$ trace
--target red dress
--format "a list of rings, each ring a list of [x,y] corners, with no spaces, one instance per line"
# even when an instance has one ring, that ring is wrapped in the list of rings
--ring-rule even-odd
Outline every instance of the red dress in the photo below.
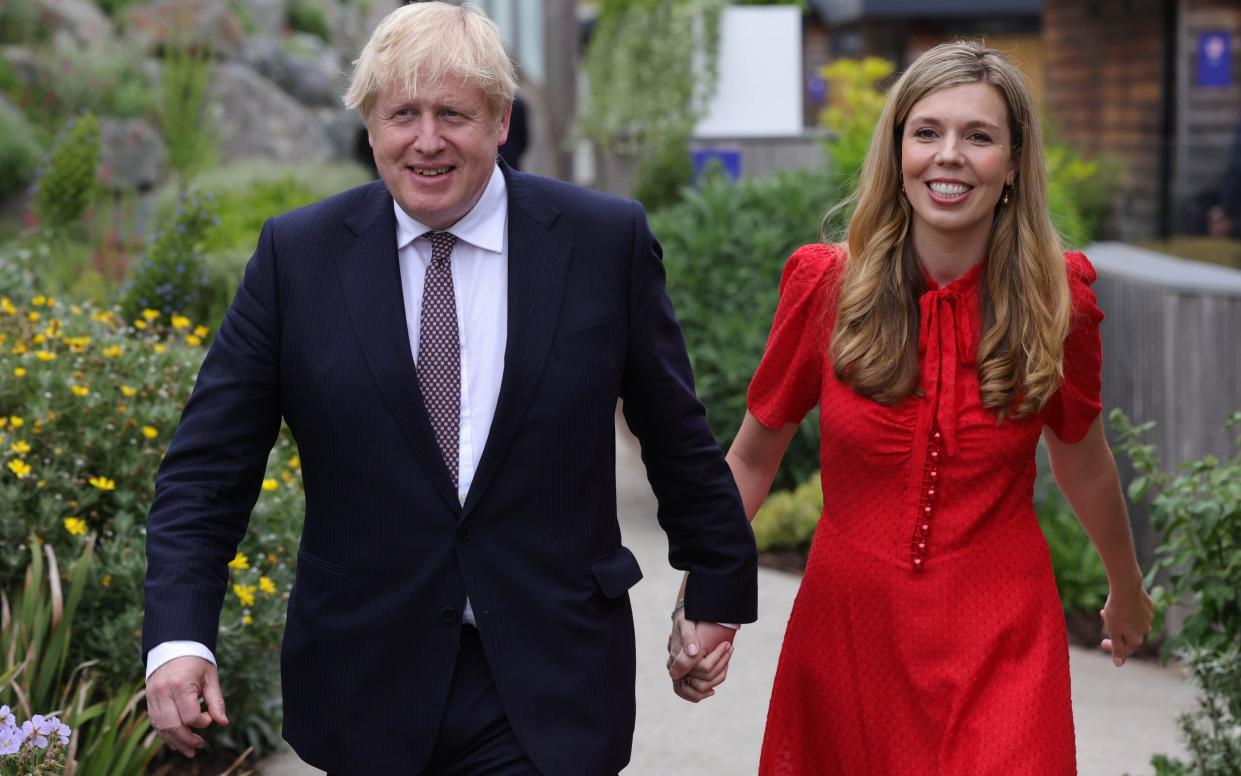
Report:
[[[997,423],[995,414],[981,406],[975,356],[981,331],[978,292],[983,263],[942,289],[930,277],[921,301],[920,363],[923,394],[888,407],[860,396],[836,378],[826,353],[834,314],[831,289],[844,261],[836,247],[809,245],[795,252],[784,269],[780,300],[765,354],[748,392],[748,411],[770,428],[799,421],[817,404],[821,409],[821,458],[824,507],[785,636],[769,709],[760,767],[763,776],[1062,776],[1076,772],[1066,633],[1047,548],[1032,507],[1036,444],[1045,423],[1067,442],[1081,440],[1100,411],[1100,314],[1089,287],[1095,272],[1082,254],[1066,254],[1075,315],[1065,348],[1063,384],[1040,415]]]

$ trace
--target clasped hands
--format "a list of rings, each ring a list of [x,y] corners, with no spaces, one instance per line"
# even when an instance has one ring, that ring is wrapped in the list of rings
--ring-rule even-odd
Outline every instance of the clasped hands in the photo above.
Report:
[[[678,605],[673,615],[672,627],[667,646],[668,653],[667,666],[673,689],[678,696],[688,701],[696,703],[715,694],[714,688],[725,680],[732,651],[732,643],[737,630],[711,622],[689,620],[685,617],[683,607]]]

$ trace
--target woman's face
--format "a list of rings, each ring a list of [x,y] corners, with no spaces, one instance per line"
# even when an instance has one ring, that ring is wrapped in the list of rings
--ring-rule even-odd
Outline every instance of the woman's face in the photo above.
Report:
[[[999,90],[992,85],[979,82],[943,88],[927,95],[913,106],[905,123],[901,141],[901,164],[904,189],[912,208],[915,233],[942,243],[959,240],[964,244],[975,244],[989,234],[996,206],[1006,185],[1012,183],[1016,170],[1006,106]]]

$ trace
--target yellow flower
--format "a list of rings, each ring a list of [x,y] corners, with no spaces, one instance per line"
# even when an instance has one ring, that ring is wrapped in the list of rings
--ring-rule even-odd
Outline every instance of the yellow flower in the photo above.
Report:
[[[55,299],[51,297],[50,296],[47,300],[47,306],[50,307],[55,307],[57,303]]]
[[[11,452],[20,456],[24,456],[30,452],[31,448],[25,441],[19,440],[11,444],[10,447]]]
[[[70,309],[71,314],[75,316],[82,314],[82,310],[79,306],[75,304],[71,304]]]
[[[152,426],[148,425],[142,427],[141,431],[144,437],[148,439],[153,439],[158,437],[159,433],[157,429]]]
[[[19,341],[11,348],[11,352],[16,355],[22,355],[26,353],[27,349],[24,343]]]
[[[245,614],[242,619],[243,625],[249,625],[253,623],[253,617],[249,614]]]
[[[153,321],[160,317],[160,312],[156,310],[148,308],[143,310],[141,314],[146,321]]]
[[[41,333],[35,335],[32,339],[32,343],[36,345],[41,345],[47,342],[47,336]]]
[[[89,484],[102,491],[111,491],[115,490],[115,481],[103,476],[97,476],[89,479]]]
[[[299,455],[293,455],[288,462],[288,467],[299,470],[301,469],[301,463]]]
[[[0,311],[3,311],[5,314],[12,315],[16,313],[16,308],[8,297],[0,297]]]
[[[19,416],[10,416],[9,421],[13,428],[19,428],[23,426],[24,420]]]
[[[40,350],[35,353],[37,359],[44,362],[48,362],[57,359],[57,354],[44,350]]]
[[[237,552],[234,559],[228,563],[229,568],[237,570],[244,570],[250,568],[247,556],[243,553]]]
[[[259,587],[263,593],[271,594],[276,592],[276,587],[274,581],[270,578],[266,576],[261,576],[259,580]]]
[[[46,305],[47,301],[46,297],[42,295],[34,296],[30,303],[36,306],[42,306]]]
[[[203,325],[198,325],[193,329],[193,334],[199,337],[206,337],[210,331],[209,328]]]
[[[28,371],[22,367],[15,367],[13,371],[14,376],[18,378],[26,377]]]
[[[76,396],[83,397],[87,396],[90,392],[89,387],[85,386],[77,385],[72,385],[71,390]]]
[[[274,491],[278,489],[279,485],[278,481],[273,478],[267,478],[263,480],[262,487],[263,491]]]
[[[137,390],[127,385],[121,385],[120,390],[125,397],[131,398],[137,395]]]
[[[99,311],[92,313],[92,319],[98,322],[105,323],[111,323],[114,319],[114,314],[110,311]]]
[[[63,523],[65,528],[70,534],[78,536],[86,534],[87,526],[85,521],[77,517],[69,517],[64,519]]]
[[[244,606],[253,606],[255,602],[255,595],[256,587],[253,585],[248,585],[234,584],[232,589]]]
[[[174,329],[181,330],[190,327],[192,323],[190,319],[182,315],[173,315],[171,319],[171,324]]]
[[[112,579],[111,575],[105,575],[100,580],[101,585],[106,588],[110,586]]]
[[[193,335],[187,335],[185,339],[186,344],[192,346],[200,346],[202,342],[200,337]]]
[[[23,479],[30,475],[32,469],[24,460],[18,459],[14,459],[8,463],[8,467],[19,479]]]
[[[156,342],[158,343],[154,343],[152,347],[154,352],[157,354],[161,354],[165,352],[166,348],[164,344]]]
[[[139,330],[144,330],[148,328],[148,324],[144,320],[138,319],[133,322],[134,327]]]
[[[27,319],[31,322],[36,322],[40,320],[41,314],[35,311],[31,311],[27,313]]]
[[[111,358],[116,358],[122,355],[124,351],[122,347],[118,345],[113,345],[102,350],[104,356]]]

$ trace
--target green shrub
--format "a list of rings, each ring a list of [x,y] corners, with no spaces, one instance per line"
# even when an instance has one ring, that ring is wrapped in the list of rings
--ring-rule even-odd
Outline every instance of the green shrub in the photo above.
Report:
[[[1236,584],[1241,577],[1241,439],[1234,457],[1222,462],[1212,455],[1182,464],[1176,475],[1162,471],[1153,445],[1140,443],[1139,437],[1153,426],[1151,422],[1135,425],[1118,409],[1108,416],[1138,475],[1129,485],[1130,499],[1149,503],[1152,527],[1163,537],[1147,581],[1167,580],[1154,586],[1151,593],[1157,605],[1157,629],[1163,626],[1169,606],[1182,604],[1188,610],[1180,632],[1170,636],[1166,646],[1185,662],[1195,683],[1204,690],[1197,707],[1178,718],[1190,760],[1188,764],[1163,755],[1152,761],[1160,774],[1191,773],[1212,776],[1234,776],[1241,759],[1241,591]],[[1241,413],[1232,413],[1226,422],[1229,429],[1241,424]]]
[[[331,29],[326,9],[318,0],[290,0],[287,11],[287,22],[290,29],[298,32],[302,32],[317,36],[325,42],[331,43]]]
[[[0,199],[28,185],[31,181],[42,152],[33,129],[20,112],[0,103]]]
[[[682,326],[693,365],[698,394],[708,409],[708,423],[723,448],[728,448],[746,412],[746,390],[763,352],[777,301],[781,271],[790,253],[800,245],[816,241],[820,216],[833,202],[832,190],[824,171],[781,172],[762,179],[745,178],[734,184],[719,175],[706,177],[697,191],[688,192],[680,203],[652,214],[651,225],[663,244],[669,291]],[[819,468],[817,411],[810,416],[790,444],[773,487],[792,488]]]
[[[44,174],[38,179],[33,209],[41,226],[54,231],[63,231],[74,225],[80,218],[93,197],[97,184],[100,153],[100,133],[98,119],[88,113],[69,123],[62,132],[52,150]]]
[[[851,191],[856,187],[857,179],[885,101],[885,94],[881,86],[894,72],[894,65],[880,58],[868,57],[862,60],[841,58],[822,68],[820,73],[829,84],[829,102],[820,114],[819,123],[833,133],[827,143],[828,153],[831,160],[833,181],[840,188]]]
[[[37,296],[30,299],[0,298],[0,590],[19,584],[27,559],[27,537],[33,534],[62,556],[80,555],[90,534],[97,534],[96,563],[77,610],[70,662],[98,661],[92,672],[108,698],[124,694],[142,680],[143,668],[135,650],[141,624],[145,562],[145,516],[152,497],[155,474],[198,371],[207,330],[184,318],[151,310],[126,324],[117,312]],[[241,550],[247,562],[235,561],[221,619],[220,669],[234,726],[206,731],[207,739],[217,745],[255,745],[256,752],[269,751],[279,740],[278,654],[284,603],[291,585],[304,501],[295,446],[286,431],[274,448],[265,485]]]
[[[798,550],[804,551],[809,549],[823,509],[823,496],[818,472],[791,491],[771,492],[751,523],[759,551]]]
[[[45,134],[55,133],[69,117],[85,113],[136,119],[149,115],[154,107],[152,84],[145,67],[144,54],[140,48],[109,41],[91,46],[56,45],[36,49],[32,69],[20,72],[0,64],[0,89],[22,108],[29,120]]]
[[[167,314],[178,312],[202,321],[209,304],[207,272],[201,247],[215,221],[213,195],[207,194],[193,196],[183,201],[172,223],[155,235],[148,251],[132,272],[121,296],[120,304],[123,316],[128,320],[136,319],[145,309],[154,309]]]
[[[162,132],[168,152],[168,162],[177,180],[179,192],[184,194],[195,177],[204,170],[209,168],[215,160],[217,143],[206,109],[207,95],[213,64],[210,52],[202,48],[185,45],[173,45],[169,49],[161,66],[158,112]]]

